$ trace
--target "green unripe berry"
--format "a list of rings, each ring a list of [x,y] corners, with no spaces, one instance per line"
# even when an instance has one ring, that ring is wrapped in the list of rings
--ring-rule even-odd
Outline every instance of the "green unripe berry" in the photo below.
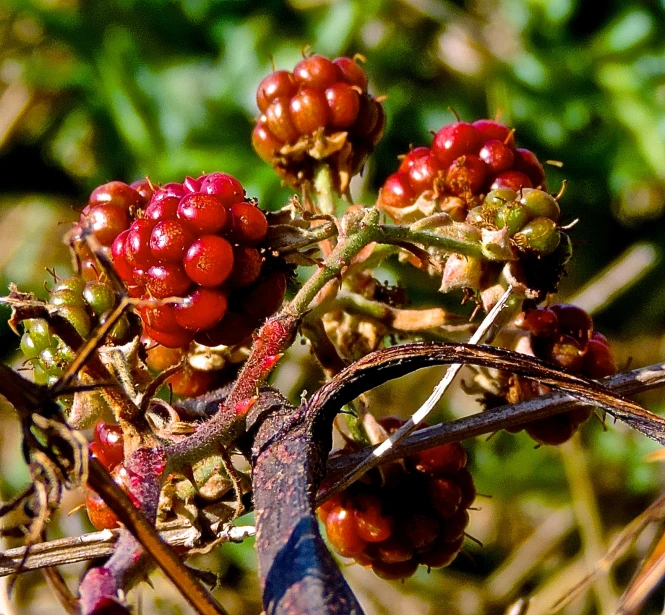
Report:
[[[92,309],[97,317],[111,310],[115,305],[116,301],[115,294],[109,286],[100,282],[88,282],[83,291],[83,297],[87,303]]]
[[[518,193],[508,188],[499,188],[489,192],[484,200],[484,204],[486,207],[497,208],[507,203],[514,201],[518,198]]]
[[[560,240],[560,234],[554,221],[545,217],[539,217],[526,224],[516,236],[515,239],[527,248],[543,255],[551,254],[558,247]]]
[[[23,323],[25,330],[30,336],[35,349],[39,352],[47,348],[49,348],[54,344],[47,321],[43,319],[29,319],[22,322]]]
[[[21,338],[20,345],[21,350],[23,354],[27,359],[31,359],[36,357],[39,355],[40,349],[37,348],[30,333],[26,331]]]
[[[53,293],[56,293],[62,290],[69,290],[81,296],[86,282],[79,277],[75,276],[70,277],[62,280],[57,284],[53,290]]]
[[[534,217],[545,217],[557,222],[560,215],[560,208],[555,198],[544,190],[524,188],[519,202],[526,207],[533,213]]]
[[[51,304],[57,306],[66,306],[85,307],[85,302],[81,293],[79,293],[67,288],[63,288],[52,293],[51,298]]]
[[[39,355],[39,360],[42,368],[46,371],[49,376],[54,375],[56,376],[62,374],[62,368],[60,364],[59,356],[57,350],[49,348],[42,351]]]
[[[35,363],[33,366],[33,378],[35,383],[42,385],[46,385],[49,381],[49,377],[46,371],[41,367],[39,363]]]
[[[65,305],[58,308],[58,313],[68,321],[76,330],[83,339],[86,339],[90,333],[91,329],[91,320],[85,308],[76,306]]]
[[[121,343],[127,341],[130,331],[130,325],[127,317],[123,315],[114,325],[111,329],[108,334],[109,339],[114,342],[119,342]]]
[[[506,227],[510,236],[514,236],[526,224],[534,218],[533,213],[527,208],[522,206],[515,202],[511,202],[500,207],[497,211],[495,218],[495,225],[500,229]]]

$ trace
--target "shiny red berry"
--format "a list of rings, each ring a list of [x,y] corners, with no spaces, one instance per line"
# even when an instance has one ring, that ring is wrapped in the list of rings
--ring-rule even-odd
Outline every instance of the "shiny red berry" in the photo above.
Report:
[[[153,297],[157,298],[178,297],[184,296],[191,285],[192,281],[187,275],[182,267],[178,265],[170,263],[165,263],[154,265],[147,270],[145,284]]]
[[[299,132],[292,120],[290,113],[290,99],[284,98],[280,98],[273,101],[267,109],[265,113],[267,126],[273,136],[283,142],[291,143],[296,141],[299,136]]]
[[[293,73],[296,83],[302,88],[314,88],[320,90],[324,90],[338,81],[341,76],[341,72],[338,66],[326,57],[318,55],[314,55],[300,61],[295,67]]]
[[[358,93],[351,85],[341,82],[337,82],[325,90],[325,97],[327,102],[329,123],[332,128],[344,129],[352,126],[358,115],[360,107],[360,98]]]
[[[335,64],[341,73],[343,80],[352,85],[359,87],[362,92],[366,92],[368,84],[367,72],[352,59],[347,57],[340,57],[333,60],[333,64]]]
[[[235,203],[243,201],[245,197],[245,191],[241,183],[235,178],[228,174],[220,172],[216,172],[207,175],[202,179],[200,189],[201,193],[215,195],[224,206],[228,207]]]
[[[214,290],[206,288],[199,288],[186,297],[184,303],[175,305],[175,318],[179,325],[185,329],[195,332],[213,327],[222,320],[226,312],[228,303],[225,293],[218,290]]]
[[[325,93],[319,90],[312,88],[303,88],[296,95],[291,98],[290,105],[290,115],[293,123],[300,134],[304,135],[311,134],[319,128],[325,128],[328,121],[328,104]]]
[[[387,178],[380,192],[379,205],[396,208],[401,208],[409,206],[415,201],[416,194],[411,185],[409,177],[406,173],[399,172],[391,175]]]
[[[290,71],[280,70],[274,72],[263,79],[259,85],[256,98],[257,104],[261,111],[265,112],[272,102],[278,98],[290,98],[297,90],[297,85],[294,76]]]
[[[261,243],[265,238],[268,230],[268,226],[266,218],[262,211],[256,206],[245,202],[233,204],[230,209],[231,215],[231,227],[229,233],[229,237],[231,241],[248,245],[255,245]]]
[[[353,511],[341,506],[332,509],[328,514],[325,524],[326,532],[328,539],[337,552],[346,557],[352,557],[363,552],[367,546],[367,542],[358,535],[355,517]]]
[[[442,127],[436,134],[432,143],[432,150],[439,159],[444,168],[449,166],[457,159],[462,156],[470,154],[476,154],[481,146],[481,137],[479,133],[473,125],[463,122],[459,122]]]
[[[529,176],[519,171],[509,170],[498,175],[494,180],[490,187],[491,191],[500,188],[507,188],[518,191],[522,188],[532,188],[533,184]]]
[[[219,232],[226,226],[229,218],[227,209],[220,198],[215,195],[211,194],[192,193],[187,195],[180,200],[177,211],[178,218],[194,232],[205,234],[210,234]]]
[[[203,235],[194,241],[188,249],[183,260],[184,270],[191,280],[202,286],[211,288],[221,285],[229,276],[233,269],[233,248],[227,240],[217,235]]]
[[[468,154],[458,158],[450,165],[446,174],[446,186],[453,194],[461,196],[468,194],[475,194],[479,193],[485,181],[486,167],[485,163],[476,155],[472,154]]]
[[[280,150],[285,143],[280,140],[271,133],[266,122],[260,121],[255,127],[252,133],[252,145],[259,156],[265,161],[270,163]]]
[[[182,261],[185,252],[194,240],[195,236],[192,231],[179,220],[169,219],[157,223],[153,229],[150,238],[149,246],[154,258],[161,261],[176,262]]]
[[[513,150],[506,145],[501,140],[493,139],[485,142],[479,153],[479,157],[484,161],[490,173],[497,174],[507,170],[513,166],[514,156]]]

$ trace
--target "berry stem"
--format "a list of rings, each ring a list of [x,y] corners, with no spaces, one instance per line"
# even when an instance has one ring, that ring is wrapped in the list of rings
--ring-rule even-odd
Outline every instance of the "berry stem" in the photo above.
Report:
[[[429,247],[435,247],[453,253],[481,258],[491,259],[491,255],[484,252],[479,241],[465,239],[457,230],[457,225],[452,225],[441,230],[447,232],[451,229],[456,232],[458,236],[436,233],[420,230],[414,230],[406,226],[392,225],[382,225],[378,227],[376,241],[380,243],[404,246],[404,244],[411,243]]]
[[[331,170],[329,165],[325,164],[321,164],[317,169],[314,176],[314,189],[317,196],[316,206],[320,213],[333,216],[335,214],[336,206],[334,196],[334,184]]]

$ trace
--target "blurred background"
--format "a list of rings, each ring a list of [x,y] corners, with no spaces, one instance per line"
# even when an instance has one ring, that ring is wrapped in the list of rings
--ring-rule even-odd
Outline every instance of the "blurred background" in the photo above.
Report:
[[[306,48],[328,56],[364,54],[372,94],[386,94],[387,131],[353,191],[358,202],[372,203],[383,180],[396,169],[398,155],[430,141],[430,132],[454,120],[450,107],[464,120],[498,116],[516,129],[517,142],[548,161],[548,186],[555,192],[568,180],[561,207],[570,220],[580,219],[572,234],[576,251],[560,297],[574,298],[587,283],[593,286],[579,301],[594,312],[596,327],[612,339],[621,367],[646,365],[665,360],[665,42],[665,1],[505,0],[447,1],[433,0],[179,0],[0,0],[0,287],[15,282],[23,290],[46,296],[47,267],[66,275],[70,259],[60,237],[96,185],[115,179],[131,182],[147,175],[158,183],[221,169],[235,175],[265,208],[278,209],[291,195],[250,147],[257,83],[275,68],[292,69]],[[607,431],[595,420],[571,445],[536,450],[528,437],[503,434],[467,443],[481,496],[469,532],[485,546],[470,541],[451,569],[419,573],[406,583],[387,583],[356,565],[344,567],[368,613],[502,613],[520,596],[535,595],[529,615],[544,613],[603,554],[615,534],[657,497],[663,486],[662,462],[644,459],[656,445],[618,426]],[[260,608],[251,544],[218,548],[196,563],[222,574],[216,594],[231,613],[258,613]],[[608,613],[661,527],[650,527],[614,569],[562,612],[573,614]],[[0,498],[6,499],[27,481],[10,412],[1,405]],[[53,601],[37,573],[22,577],[2,613],[53,613]],[[189,613],[170,585],[156,575],[153,590],[145,585],[131,597],[144,613]],[[415,305],[437,303],[436,282],[391,263],[383,274],[402,281]],[[299,352],[278,373],[276,383],[297,398],[302,390],[306,353]],[[4,361],[15,362],[18,339],[5,324],[9,313],[0,308],[0,352]],[[79,512],[52,525],[49,536],[74,535],[91,529]],[[465,413],[467,402],[457,393],[441,412],[443,417]],[[640,400],[655,412],[663,409],[663,396],[654,393]],[[657,592],[643,612],[661,613],[664,598]],[[416,408],[393,403],[384,413],[406,415]],[[417,376],[423,388],[434,384],[436,374]],[[81,565],[64,571],[75,586]],[[73,494],[70,509],[81,500]]]

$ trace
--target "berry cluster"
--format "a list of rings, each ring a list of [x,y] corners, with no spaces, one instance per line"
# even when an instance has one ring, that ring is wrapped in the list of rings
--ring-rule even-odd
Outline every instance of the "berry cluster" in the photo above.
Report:
[[[573,305],[565,304],[556,304],[549,307],[532,309],[524,312],[517,319],[516,325],[530,333],[532,351],[537,357],[550,362],[573,373],[596,379],[605,377],[616,373],[617,369],[612,351],[606,338],[600,333],[594,331],[592,319],[584,310]],[[510,431],[514,432],[523,429],[535,440],[543,444],[560,444],[570,439],[580,425],[590,417],[592,410],[580,406],[572,411],[533,421]],[[511,387],[507,394],[508,401],[515,402],[547,393],[550,389],[544,385],[518,378],[512,381]]]
[[[124,449],[123,434],[119,426],[99,421],[95,427],[92,441],[89,446],[89,452],[110,472],[117,484],[127,491],[128,479],[127,472],[122,464],[124,459]],[[112,529],[119,526],[119,520],[104,501],[95,491],[88,489],[85,502],[86,510],[91,523],[97,530]]]
[[[116,297],[110,286],[100,281],[84,281],[79,277],[73,276],[59,282],[51,292],[50,303],[57,308],[57,313],[68,321],[84,339],[88,337],[93,327],[116,306]],[[23,321],[24,331],[20,344],[24,356],[32,363],[35,383],[44,384],[53,384],[62,374],[64,369],[74,358],[74,352],[56,335],[50,329],[47,321],[43,319],[29,319]],[[130,321],[123,315],[106,336],[107,343],[115,345],[127,342],[131,337]]]
[[[263,319],[278,308],[285,294],[286,278],[282,271],[269,271],[264,265],[265,258],[258,248],[267,233],[267,219],[256,204],[245,199],[245,192],[239,181],[225,173],[214,173],[194,179],[189,177],[182,183],[170,183],[156,190],[147,183],[128,185],[118,182],[112,182],[95,189],[78,225],[90,227],[101,245],[110,252],[116,272],[127,285],[130,295],[144,299],[174,297],[183,297],[185,302],[140,309],[147,335],[167,347],[184,347],[194,339],[205,345],[234,344],[245,340]]]
[[[472,123],[458,122],[442,127],[435,135],[430,147],[416,147],[403,157],[397,172],[387,178],[381,190],[379,204],[390,212],[393,217],[399,218],[401,209],[411,206],[424,194],[429,200],[435,201],[456,219],[463,220],[468,208],[476,205],[479,196],[498,188],[508,188],[516,191],[522,188],[545,187],[545,176],[543,168],[534,153],[526,149],[516,147],[512,130],[496,121],[482,119]]]
[[[88,203],[81,213],[79,224],[90,230],[107,256],[111,257],[111,247],[117,236],[128,228],[139,212],[145,209],[154,191],[152,184],[145,180],[141,180],[128,185],[119,181],[113,181],[99,186],[91,193]],[[85,243],[77,242],[76,251],[80,261],[79,269],[85,280],[97,280],[99,273],[96,268],[94,257]]]
[[[434,447],[406,459],[403,467],[385,473],[385,482],[381,481],[378,474],[370,474],[341,493],[334,496],[318,509],[319,515],[324,524],[328,539],[337,552],[346,557],[352,557],[360,564],[371,567],[378,576],[387,579],[402,579],[414,574],[419,564],[432,568],[444,567],[450,564],[461,550],[469,517],[467,510],[475,499],[475,487],[470,473],[465,467],[467,459],[466,453],[458,442]],[[404,423],[400,419],[388,418],[379,422],[390,434]]]
[[[513,242],[520,249],[542,255],[552,254],[560,242],[560,235],[556,225],[560,215],[560,209],[556,198],[543,190],[530,188],[523,188],[518,191],[508,188],[497,188],[488,193],[481,205],[470,210],[467,216],[467,223],[499,229],[506,229]]]
[[[273,165],[279,174],[291,185],[298,186],[303,179],[309,179],[315,162],[324,159],[333,166],[352,175],[359,171],[367,157],[381,137],[385,126],[385,116],[382,105],[367,92],[368,78],[364,70],[353,59],[342,57],[331,60],[320,55],[313,55],[300,61],[292,71],[278,70],[263,79],[258,88],[256,100],[261,113],[252,135],[253,146],[261,158]]]

